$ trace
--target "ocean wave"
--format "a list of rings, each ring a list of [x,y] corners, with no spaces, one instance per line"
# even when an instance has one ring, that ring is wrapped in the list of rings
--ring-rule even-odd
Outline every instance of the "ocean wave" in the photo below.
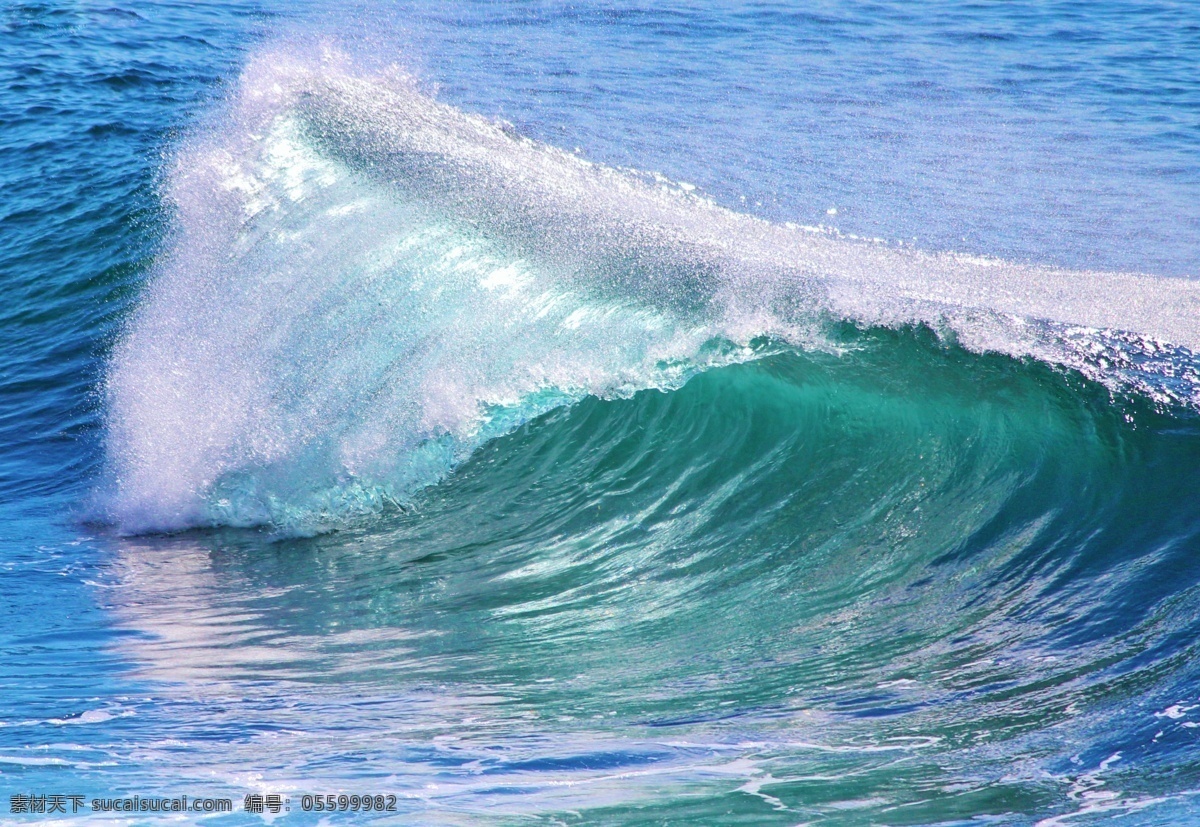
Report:
[[[723,209],[689,187],[652,174],[608,168],[516,134],[512,127],[438,103],[402,72],[367,73],[333,51],[264,53],[250,62],[226,106],[180,145],[164,187],[174,228],[140,304],[114,351],[104,384],[108,469],[99,509],[124,532],[172,531],[200,525],[267,526],[289,535],[331,530],[406,505],[491,440],[553,409],[591,397],[619,398],[650,389],[675,390],[700,372],[787,351],[839,354],[864,346],[841,329],[923,327],[938,332],[929,346],[1028,357],[1073,369],[1114,389],[1130,388],[1165,406],[1193,405],[1200,396],[1195,357],[1200,289],[1194,282],[1128,274],[1074,272],[847,239],[814,228],[775,224]]]

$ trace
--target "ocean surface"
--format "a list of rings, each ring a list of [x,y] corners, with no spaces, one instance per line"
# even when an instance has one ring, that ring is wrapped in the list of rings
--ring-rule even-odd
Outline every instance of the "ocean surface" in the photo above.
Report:
[[[1200,26],[1194,2],[870,2],[647,4],[14,1],[0,8],[0,823],[22,824],[1007,825],[1200,825]],[[230,798],[233,813],[19,813],[14,796]],[[281,811],[248,812],[246,796],[277,796]],[[338,813],[312,811],[325,795],[348,796]]]

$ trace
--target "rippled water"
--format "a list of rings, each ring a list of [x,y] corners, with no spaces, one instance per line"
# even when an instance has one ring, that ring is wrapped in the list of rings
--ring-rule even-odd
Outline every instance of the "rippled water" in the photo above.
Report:
[[[0,260],[6,283],[0,377],[0,687],[0,779],[11,794],[229,796],[235,814],[182,820],[259,824],[241,805],[251,792],[290,797],[283,823],[326,823],[299,808],[304,793],[395,794],[396,812],[324,818],[404,823],[691,824],[1184,824],[1197,820],[1200,570],[1197,273],[1200,221],[1200,15],[1187,4],[833,4],[579,9],[558,5],[75,3],[13,4],[0,11]]]

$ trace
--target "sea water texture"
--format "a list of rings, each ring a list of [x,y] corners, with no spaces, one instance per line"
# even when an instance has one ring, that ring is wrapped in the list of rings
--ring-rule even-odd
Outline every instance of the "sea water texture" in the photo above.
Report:
[[[1200,822],[1200,358],[1200,13],[1188,6],[926,3],[570,7],[557,4],[16,4],[0,12],[4,366],[0,379],[0,610],[0,821],[86,823],[98,814],[10,814],[10,795],[230,797],[232,815],[181,814],[171,822],[226,824],[1187,824]],[[305,813],[304,795],[396,796],[389,812]],[[287,812],[245,813],[251,794],[286,796]],[[164,824],[164,815],[106,815],[112,823]]]

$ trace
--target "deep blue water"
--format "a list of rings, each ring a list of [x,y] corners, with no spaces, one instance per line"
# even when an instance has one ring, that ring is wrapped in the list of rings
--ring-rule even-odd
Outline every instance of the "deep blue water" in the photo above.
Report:
[[[0,820],[39,824],[42,816],[8,813],[12,794],[225,796],[236,812],[182,821],[259,824],[242,806],[247,793],[288,795],[283,823],[788,824],[1185,824],[1199,821],[1200,452],[1200,10],[1187,3],[872,3],[651,5],[79,2],[0,8],[0,602]],[[303,793],[395,794],[395,813],[324,816],[299,811]]]

